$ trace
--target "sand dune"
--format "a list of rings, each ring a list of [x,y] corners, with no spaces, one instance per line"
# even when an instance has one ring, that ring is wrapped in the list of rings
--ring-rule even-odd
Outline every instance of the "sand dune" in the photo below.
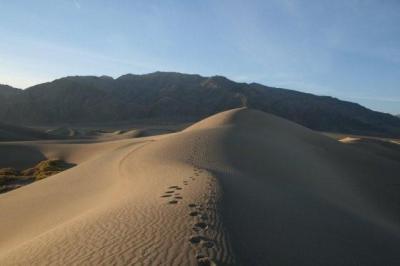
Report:
[[[359,138],[350,137],[346,137],[339,140],[342,142],[348,144],[367,152],[373,153],[376,155],[400,162],[400,142],[397,140],[393,140],[374,138],[361,137]]]
[[[399,162],[344,144],[282,119],[257,111],[245,109],[234,109],[208,118],[178,133],[137,139],[127,139],[101,143],[59,143],[56,150],[49,142],[31,144],[44,156],[67,157],[66,161],[75,161],[78,166],[49,178],[0,196],[0,265],[211,265],[215,263],[219,265],[399,265],[400,232],[399,209],[400,197]]]
[[[82,163],[95,157],[98,157],[112,150],[135,141],[130,141],[122,139],[118,141],[109,141],[105,142],[101,141],[77,140],[38,141],[14,142],[0,142],[0,167],[12,167],[18,169],[23,169],[29,167],[31,167],[41,161],[47,159],[61,160],[76,164]]]
[[[46,133],[47,133],[54,136],[58,136],[62,138],[70,138],[75,137],[79,135],[79,132],[76,130],[72,128],[64,126],[55,128],[47,130],[46,129]]]
[[[55,139],[58,137],[43,132],[26,127],[12,125],[0,123],[0,141],[15,141],[28,140],[49,139]]]

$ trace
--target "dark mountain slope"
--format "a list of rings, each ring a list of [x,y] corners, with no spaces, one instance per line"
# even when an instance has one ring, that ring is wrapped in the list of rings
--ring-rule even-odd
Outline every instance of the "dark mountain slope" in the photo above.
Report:
[[[245,104],[250,107],[272,113],[296,122],[312,129],[345,133],[393,136],[400,136],[400,120],[394,116],[370,110],[354,103],[342,101],[331,97],[320,96],[284,89],[270,87],[254,83],[238,83],[221,76],[206,77],[170,72],[157,72],[143,75],[126,74],[116,79],[109,77],[79,76],[62,78],[55,81],[34,86],[18,93],[13,93],[6,99],[0,97],[0,121],[23,124],[51,123],[104,122],[141,118],[186,119],[196,120],[221,111],[241,106]]]
[[[0,101],[4,101],[23,92],[23,90],[11,87],[11,86],[0,84]]]
[[[12,86],[4,85],[0,84],[0,121],[6,120],[5,118],[8,116],[10,111],[14,108],[14,104],[16,100],[18,97],[17,96],[23,93],[23,90],[11,87]]]

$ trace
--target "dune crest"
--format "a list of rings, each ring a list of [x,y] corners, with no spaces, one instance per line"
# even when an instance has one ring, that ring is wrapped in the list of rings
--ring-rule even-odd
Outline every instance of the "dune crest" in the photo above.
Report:
[[[258,111],[242,108],[219,113],[180,132],[161,136],[116,141],[102,154],[87,159],[78,166],[49,178],[0,196],[0,211],[5,219],[0,219],[0,265],[44,264],[69,265],[97,264],[102,265],[250,265],[394,265],[399,261],[400,228],[398,207],[400,202],[399,183],[400,163],[374,154],[366,153],[283,119]]]

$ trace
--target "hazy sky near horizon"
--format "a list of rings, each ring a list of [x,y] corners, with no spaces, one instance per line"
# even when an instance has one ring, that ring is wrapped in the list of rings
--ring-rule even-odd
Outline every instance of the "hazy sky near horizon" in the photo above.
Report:
[[[330,95],[342,99],[357,102],[372,109],[392,113],[400,113],[400,0],[347,0],[339,1],[317,0],[261,0],[257,1],[211,0],[116,1],[96,0],[0,0],[0,83],[22,88],[68,75],[109,75],[115,77],[128,73],[146,73],[156,71],[174,71],[207,75],[223,75],[236,81],[257,82],[271,86],[288,88],[320,95]]]

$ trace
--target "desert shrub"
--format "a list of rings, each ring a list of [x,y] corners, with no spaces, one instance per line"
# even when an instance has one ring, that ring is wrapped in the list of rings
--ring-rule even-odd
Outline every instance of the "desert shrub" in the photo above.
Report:
[[[40,180],[56,174],[62,172],[60,171],[41,171],[43,172],[38,172],[35,176],[35,180]]]
[[[15,188],[23,185],[27,181],[40,180],[56,174],[68,169],[75,165],[68,163],[61,160],[46,160],[40,162],[35,166],[31,168],[26,169],[20,172],[13,168],[1,168],[0,171],[0,188],[0,193],[5,192],[12,189],[8,188],[10,184],[15,185]]]
[[[35,177],[36,181],[58,173],[62,171],[66,170],[75,165],[68,163],[67,163],[61,160],[46,160],[39,163],[35,166],[25,170],[21,173],[25,176],[31,176]]]
[[[19,173],[16,169],[9,167],[5,168],[0,168],[0,176],[15,176],[19,175]]]
[[[7,183],[8,182],[14,180],[18,178],[19,173],[16,169],[8,167],[9,168],[1,168],[0,171],[0,185],[6,185]]]

